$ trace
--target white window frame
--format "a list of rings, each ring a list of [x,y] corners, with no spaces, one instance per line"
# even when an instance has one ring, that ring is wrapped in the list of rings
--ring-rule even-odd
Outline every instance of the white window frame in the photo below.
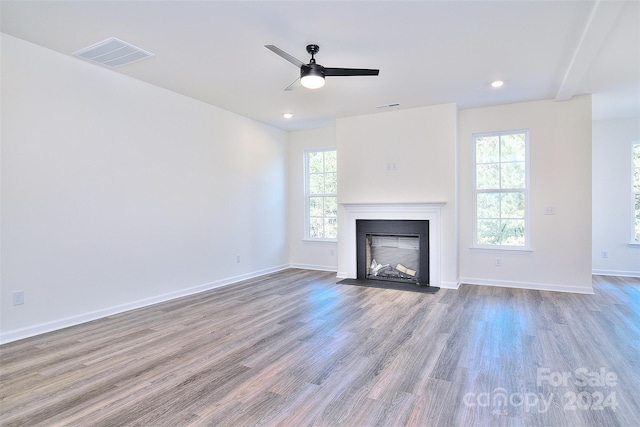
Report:
[[[640,168],[637,168],[634,163],[634,149],[636,146],[640,146],[640,140],[636,140],[631,142],[630,158],[631,168],[631,180],[630,184],[631,188],[631,224],[630,231],[631,229],[630,240],[630,245],[636,245],[640,246],[640,239],[636,239],[636,227],[635,220],[636,222],[635,200],[638,194],[640,196],[640,189],[636,189],[634,185],[634,176],[636,172],[640,174]]]
[[[472,249],[508,251],[532,251],[531,239],[530,202],[530,136],[529,129],[515,129],[511,130],[477,133],[473,134],[472,143],[472,171],[473,181],[472,186],[473,200],[472,204],[473,208],[473,238]],[[476,179],[477,175],[476,170],[476,140],[480,138],[494,136],[500,136],[525,133],[525,189],[516,191],[522,191],[524,198],[524,236],[525,244],[521,246],[511,245],[496,245],[478,244],[478,237],[477,197],[478,193],[505,192],[505,189],[488,189],[478,190]]]
[[[310,222],[311,218],[310,211],[310,197],[335,197],[337,201],[338,193],[311,194],[309,190],[309,184],[310,180],[309,177],[310,173],[308,161],[310,153],[327,152],[335,151],[337,157],[337,149],[334,147],[329,147],[325,148],[309,149],[304,151],[304,213],[304,241],[325,242],[337,242],[337,238],[326,238],[310,237]]]

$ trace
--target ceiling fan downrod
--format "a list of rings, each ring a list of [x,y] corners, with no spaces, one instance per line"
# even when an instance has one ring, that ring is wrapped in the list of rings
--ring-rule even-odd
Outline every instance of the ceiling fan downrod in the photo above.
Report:
[[[314,55],[318,53],[319,51],[319,46],[315,44],[309,44],[311,45],[307,45],[306,49],[307,51],[311,56],[310,64],[311,63],[315,63]]]

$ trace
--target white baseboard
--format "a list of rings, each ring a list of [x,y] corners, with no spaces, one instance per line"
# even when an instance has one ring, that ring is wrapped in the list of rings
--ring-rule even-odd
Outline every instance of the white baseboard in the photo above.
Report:
[[[443,289],[450,289],[455,290],[459,289],[460,283],[461,282],[441,282],[440,285],[435,285],[433,286],[437,286]]]
[[[540,283],[494,280],[480,279],[463,277],[459,279],[461,284],[481,285],[486,286],[504,287],[522,289],[527,289],[545,291],[563,292],[585,294],[594,294],[592,286],[571,286],[554,284]]]
[[[614,276],[640,278],[640,271],[633,271],[611,270],[595,269],[591,271],[593,275]]]
[[[324,271],[336,271],[336,267],[319,265],[299,264],[278,266],[220,280],[190,288],[99,310],[2,333],[0,333],[0,344],[7,343],[84,323],[120,313],[157,304],[178,298],[195,294],[257,277],[291,268],[297,268]],[[527,289],[588,294],[593,294],[593,289],[589,287],[576,287],[561,285],[529,283],[525,282],[490,281],[485,279],[461,278],[459,282],[441,282],[438,286],[445,289],[458,289],[461,284],[466,284],[505,287]],[[635,277],[640,277],[640,272],[630,272],[594,270],[593,274]],[[337,271],[336,277],[340,279],[348,278],[346,272]]]
[[[289,264],[261,270],[204,284],[194,287],[174,292],[164,294],[128,303],[99,310],[52,321],[7,332],[0,333],[0,344],[3,344],[73,326],[109,316],[128,311],[149,306],[182,297],[191,295],[240,282],[244,280],[250,279],[290,268]]]

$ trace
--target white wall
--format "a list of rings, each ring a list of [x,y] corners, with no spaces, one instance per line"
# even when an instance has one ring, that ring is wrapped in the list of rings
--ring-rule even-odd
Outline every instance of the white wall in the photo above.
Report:
[[[337,271],[337,243],[312,241],[304,239],[304,211],[305,207],[304,188],[304,151],[311,149],[336,148],[335,135],[335,127],[290,132],[288,137],[289,145],[289,240],[291,259],[291,263],[293,267],[332,271]],[[338,156],[340,162],[340,152]]]
[[[336,133],[338,152],[338,183],[339,203],[446,202],[442,210],[442,251],[441,286],[455,287],[457,283],[456,188],[456,129],[457,111],[454,103],[338,119],[336,126]],[[344,239],[340,238],[339,243],[338,273],[346,275],[346,259]],[[345,209],[339,207],[339,226],[345,230]]]
[[[591,269],[591,96],[582,96],[566,102],[539,101],[464,110],[459,113],[460,262],[461,282],[587,293],[592,292]],[[472,249],[473,215],[472,170],[472,135],[476,133],[528,128],[530,135],[530,224],[532,252],[510,252]],[[555,215],[545,215],[545,207],[555,207]],[[495,258],[501,258],[501,266],[495,266]]]
[[[631,118],[593,122],[593,181],[593,270],[595,274],[604,274],[640,277],[640,245],[629,245],[632,239],[633,206],[631,196],[631,141],[640,141],[640,118]],[[602,251],[608,251],[608,258],[602,258]]]
[[[2,34],[2,229],[1,340],[7,341],[281,268],[288,264],[286,133],[200,102]],[[23,289],[25,305],[12,306],[12,293]]]
[[[227,283],[289,266],[341,271],[343,244],[303,242],[303,151],[307,148],[338,147],[340,203],[446,202],[442,217],[442,283],[453,287],[459,282],[587,292],[591,290],[591,259],[595,272],[636,275],[640,269],[638,248],[627,246],[628,236],[620,237],[621,194],[627,143],[640,137],[638,119],[593,124],[593,251],[591,241],[591,145],[590,97],[580,97],[568,102],[541,101],[459,111],[450,104],[339,119],[336,127],[295,132],[289,134],[194,100],[2,34],[2,281],[0,289],[0,341],[11,340]],[[516,128],[530,128],[532,165],[531,218],[533,253],[517,254],[471,250],[472,211],[471,188],[471,134]],[[25,305],[12,306],[12,292],[25,290]],[[545,206],[555,206],[556,216],[543,215]],[[600,259],[601,249],[610,251],[607,261]],[[496,256],[501,257],[502,267],[494,266]]]

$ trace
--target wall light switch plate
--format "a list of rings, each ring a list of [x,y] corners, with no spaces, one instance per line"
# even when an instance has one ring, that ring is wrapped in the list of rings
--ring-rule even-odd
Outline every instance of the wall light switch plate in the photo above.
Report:
[[[13,305],[20,305],[24,304],[24,291],[15,291],[17,292],[13,292]]]

